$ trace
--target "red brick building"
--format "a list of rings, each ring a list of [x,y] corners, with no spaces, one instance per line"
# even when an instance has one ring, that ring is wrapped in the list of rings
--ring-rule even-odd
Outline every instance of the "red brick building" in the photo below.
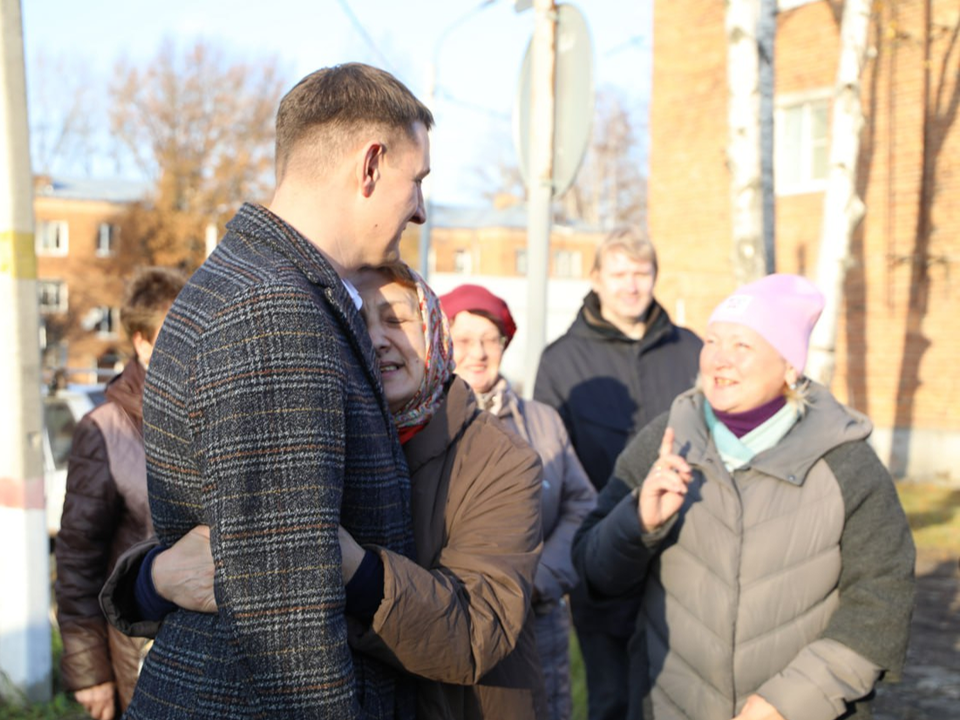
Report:
[[[135,245],[123,231],[129,205],[143,197],[144,185],[124,181],[82,180],[38,176],[35,180],[34,209],[43,366],[45,372],[63,368],[71,370],[70,380],[77,382],[95,382],[99,368],[106,377],[131,354],[132,350],[119,322],[119,312],[126,274],[137,264]]]
[[[873,5],[868,61],[862,75],[865,122],[861,141],[860,190],[868,211],[854,239],[838,339],[837,373],[832,388],[839,398],[869,415],[876,426],[874,445],[897,475],[960,477],[960,383],[955,368],[960,351],[960,126],[955,122],[960,100],[960,8],[945,0],[881,0]],[[729,178],[726,166],[727,106],[724,4],[708,0],[656,0],[654,7],[653,84],[649,194],[650,229],[660,254],[659,295],[668,307],[683,307],[688,326],[701,333],[711,308],[733,287]],[[841,2],[782,0],[776,40],[776,269],[813,276],[820,234],[831,97],[838,59]]]

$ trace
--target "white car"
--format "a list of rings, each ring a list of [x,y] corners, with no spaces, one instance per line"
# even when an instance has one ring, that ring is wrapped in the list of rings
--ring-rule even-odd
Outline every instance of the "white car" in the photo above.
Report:
[[[54,538],[59,531],[65,495],[67,472],[74,428],[84,415],[105,400],[105,385],[69,385],[64,388],[51,391],[45,390],[43,401],[44,426],[43,445],[47,527],[49,536]]]

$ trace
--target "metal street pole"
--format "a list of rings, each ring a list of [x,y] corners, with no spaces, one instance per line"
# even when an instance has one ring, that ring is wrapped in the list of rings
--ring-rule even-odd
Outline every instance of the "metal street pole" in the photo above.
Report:
[[[524,397],[532,397],[539,362],[546,338],[546,306],[550,235],[552,220],[553,172],[555,121],[557,9],[555,0],[534,0],[535,26],[532,43],[531,100],[528,199],[528,237],[527,260],[528,303],[526,359],[522,390]]]
[[[51,690],[48,547],[41,448],[42,434],[37,286],[33,226],[33,188],[29,153],[22,27],[20,0],[0,0],[0,172],[0,337],[4,338],[4,350],[0,354],[0,381],[6,401],[0,432],[0,548],[0,575],[6,586],[0,594],[0,695],[8,701],[49,701]]]

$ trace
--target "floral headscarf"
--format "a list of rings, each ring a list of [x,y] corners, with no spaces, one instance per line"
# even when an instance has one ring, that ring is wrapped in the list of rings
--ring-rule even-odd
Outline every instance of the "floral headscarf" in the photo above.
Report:
[[[448,321],[442,310],[438,297],[418,273],[407,266],[403,266],[415,282],[423,331],[425,338],[425,370],[423,379],[417,393],[393,417],[398,430],[424,425],[433,417],[443,400],[444,388],[454,372],[453,348]]]

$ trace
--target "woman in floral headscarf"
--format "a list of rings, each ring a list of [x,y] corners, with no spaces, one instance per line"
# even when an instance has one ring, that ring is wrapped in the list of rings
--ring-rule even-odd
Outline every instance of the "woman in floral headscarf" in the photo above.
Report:
[[[362,311],[376,354],[384,390],[411,473],[411,510],[417,562],[379,547],[361,548],[344,529],[340,530],[350,642],[355,647],[420,677],[417,720],[534,720],[545,717],[543,684],[531,605],[536,570],[542,546],[540,505],[541,465],[538,455],[490,414],[479,411],[471,386],[453,374],[453,352],[448,326],[436,295],[413,270],[400,263],[360,273],[353,281],[363,300]],[[136,620],[139,632],[150,633],[143,620],[158,619],[164,610],[153,586],[174,590],[165,598],[193,611],[213,611],[213,565],[200,527],[164,553],[164,564],[143,562],[137,582],[137,606],[134,610],[122,592],[127,580],[115,573],[104,590],[109,620],[123,632]],[[120,560],[121,573],[136,562]],[[141,591],[145,588],[152,594],[145,606]]]
[[[360,565],[347,585],[347,610],[353,646],[397,662],[408,671],[428,680],[418,685],[418,718],[467,718],[514,719],[543,717],[543,689],[530,606],[540,549],[540,464],[537,454],[489,414],[480,412],[469,384],[454,375],[453,351],[448,326],[436,295],[413,270],[400,264],[361,273],[354,281],[363,299],[362,313],[376,350],[384,389],[410,467],[417,562],[379,548],[364,550],[342,538],[346,574],[350,564]]]

